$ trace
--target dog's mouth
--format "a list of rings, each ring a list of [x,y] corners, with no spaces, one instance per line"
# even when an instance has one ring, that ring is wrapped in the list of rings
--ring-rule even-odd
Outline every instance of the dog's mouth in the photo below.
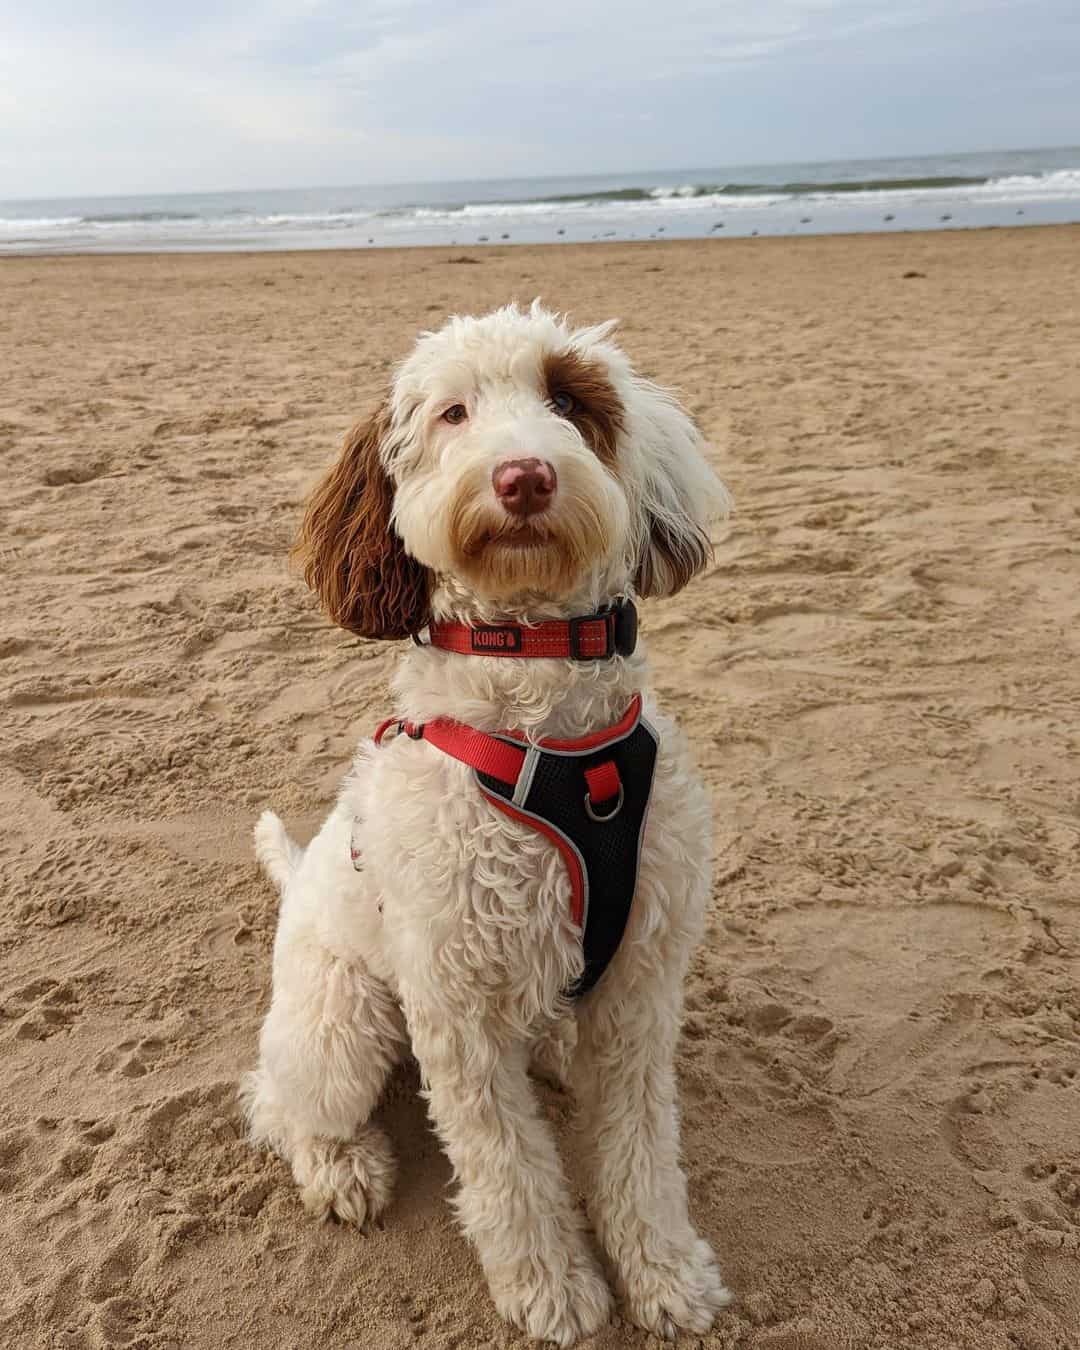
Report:
[[[525,521],[483,530],[470,540],[465,550],[466,556],[475,558],[490,550],[504,550],[516,552],[532,549],[546,549],[554,546],[557,542],[553,531],[539,521]]]
[[[572,472],[560,470],[560,500],[548,508],[522,516],[511,513],[492,501],[486,483],[473,492],[467,482],[454,501],[450,512],[449,531],[458,571],[466,581],[484,595],[503,597],[526,593],[557,598],[573,589],[590,566],[609,549],[610,536],[588,480],[576,486]]]

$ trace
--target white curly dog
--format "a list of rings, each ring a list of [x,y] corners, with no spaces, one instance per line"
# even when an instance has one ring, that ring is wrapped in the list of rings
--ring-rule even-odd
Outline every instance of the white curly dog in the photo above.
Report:
[[[687,584],[711,556],[708,527],[729,505],[693,423],[671,395],[637,375],[611,337],[614,323],[576,330],[537,303],[453,320],[418,339],[378,412],[348,435],[342,455],[312,496],[296,548],[308,581],[335,622],[364,637],[411,638],[393,680],[394,713],[408,732],[383,745],[362,741],[333,811],[306,850],[296,846],[270,811],[256,826],[256,854],[284,895],[274,949],[272,1002],[261,1033],[259,1065],[244,1083],[252,1136],[288,1160],[308,1210],[364,1225],[390,1201],[396,1163],[387,1137],[370,1119],[392,1066],[412,1047],[431,1114],[454,1169],[459,1221],[476,1248],[499,1313],[534,1337],[568,1347],[609,1320],[613,1295],[565,1181],[555,1139],[533,1095],[530,1061],[559,1073],[573,1092],[588,1181],[588,1216],[627,1316],[659,1336],[706,1332],[728,1297],[709,1244],[694,1231],[682,1167],[674,1058],[688,958],[700,937],[710,884],[710,808],[681,734],[653,703],[642,648],[604,640],[608,619],[636,596],[669,596]],[[525,815],[498,808],[467,761],[429,742],[417,727],[469,727],[496,745],[583,744],[640,705],[658,747],[626,929],[608,968],[586,995],[573,997],[585,969],[583,934],[567,853]],[[575,638],[566,619],[593,616]]]

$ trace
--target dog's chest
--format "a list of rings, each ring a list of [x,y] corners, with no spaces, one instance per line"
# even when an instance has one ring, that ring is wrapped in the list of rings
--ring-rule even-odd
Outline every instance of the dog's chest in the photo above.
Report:
[[[407,978],[423,980],[438,998],[458,998],[472,1006],[513,1004],[514,1017],[547,1014],[576,985],[585,968],[582,927],[574,920],[572,883],[561,851],[532,825],[512,819],[485,798],[474,772],[426,743],[400,737],[383,749],[364,750],[347,785],[344,804],[356,818],[352,842],[383,912],[382,939],[387,964]],[[640,867],[622,945],[643,943],[662,960],[668,936],[700,928],[708,882],[710,831],[708,802],[681,738],[667,719],[658,720],[660,745],[647,820],[640,836]]]
[[[472,993],[514,988],[543,1005],[553,1000],[578,977],[582,965],[580,934],[571,917],[571,884],[557,848],[531,828],[507,817],[483,797],[470,770],[425,745],[398,741],[369,758],[345,788],[355,819],[352,844],[382,903],[384,940],[396,949],[394,965],[417,964]]]

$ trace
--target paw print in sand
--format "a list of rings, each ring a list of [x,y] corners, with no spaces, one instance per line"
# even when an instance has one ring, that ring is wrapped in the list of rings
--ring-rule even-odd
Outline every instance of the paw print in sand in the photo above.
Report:
[[[12,1023],[13,1027],[8,1033],[14,1040],[41,1041],[70,1028],[79,1012],[78,996],[72,983],[42,978],[20,988],[0,1002],[0,1028],[5,1023]]]
[[[142,1077],[153,1070],[166,1050],[165,1041],[152,1036],[140,1039],[127,1039],[98,1056],[93,1067],[98,1074],[113,1074],[128,1078]]]

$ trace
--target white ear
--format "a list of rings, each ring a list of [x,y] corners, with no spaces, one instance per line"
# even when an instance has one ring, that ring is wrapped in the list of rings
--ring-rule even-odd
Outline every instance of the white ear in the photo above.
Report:
[[[634,437],[641,447],[643,474],[635,588],[641,597],[663,597],[675,594],[703,569],[712,556],[710,525],[726,515],[732,506],[730,495],[705,458],[705,443],[696,426],[671,393],[647,381],[634,378]]]
[[[613,318],[591,326],[575,330],[571,336],[571,344],[581,349],[586,349],[595,344],[603,343],[612,336],[619,326],[621,319]]]

